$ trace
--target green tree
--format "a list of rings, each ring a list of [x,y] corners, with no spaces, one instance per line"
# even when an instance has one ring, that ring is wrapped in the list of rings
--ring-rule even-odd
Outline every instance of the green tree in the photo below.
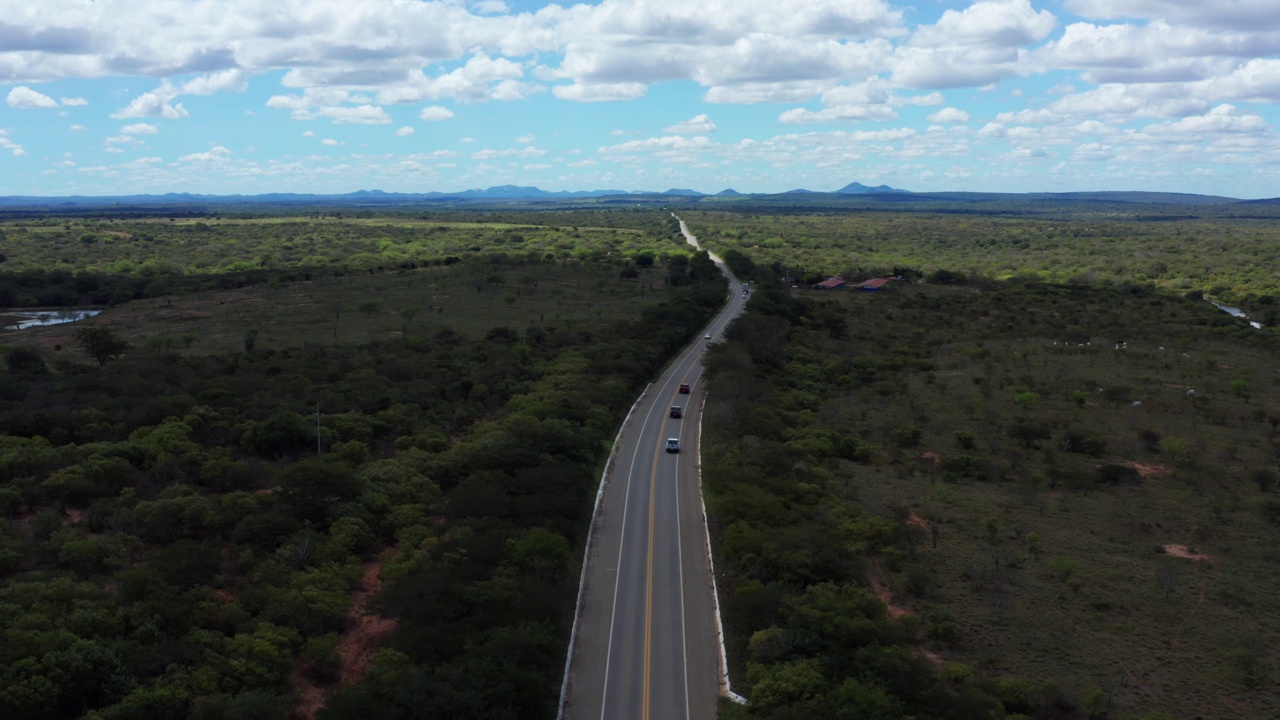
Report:
[[[98,361],[100,365],[104,365],[110,360],[116,359],[129,349],[130,345],[126,340],[110,328],[105,326],[87,326],[75,331],[75,341],[86,354]]]
[[[16,347],[10,350],[6,357],[6,364],[10,371],[22,373],[41,373],[47,370],[43,357],[40,352],[32,348]]]

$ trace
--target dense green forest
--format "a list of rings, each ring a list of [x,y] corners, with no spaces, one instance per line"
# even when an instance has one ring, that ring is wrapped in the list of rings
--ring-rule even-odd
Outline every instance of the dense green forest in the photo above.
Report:
[[[390,309],[352,306],[354,297],[378,298],[379,287],[426,314],[433,288],[448,286],[474,307],[426,321],[399,314],[392,331],[334,341],[326,327],[300,333],[290,314],[264,315],[224,341],[197,325],[186,343],[161,322],[168,300],[116,306],[100,317],[58,329],[64,340],[52,348],[27,331],[11,333],[0,378],[0,666],[0,718],[258,718],[319,717],[524,718],[553,716],[573,603],[578,558],[598,474],[618,420],[645,381],[720,307],[726,283],[706,255],[686,254],[661,221],[625,249],[662,248],[661,258],[612,255],[602,247],[567,259],[468,257],[448,266],[341,269],[341,314],[368,323]],[[497,282],[493,275],[518,273],[550,277],[565,317],[514,316],[512,307],[551,295],[548,285]],[[642,278],[653,290],[627,307],[616,301],[603,319],[594,305],[576,321],[568,307],[586,307],[619,286],[634,295]],[[109,292],[144,275],[117,267],[102,277]],[[295,286],[283,278],[268,291],[286,295]],[[70,277],[93,271],[86,260]]]
[[[747,708],[725,706],[724,717],[801,718],[1054,718],[1269,717],[1280,711],[1274,691],[1280,657],[1280,555],[1276,554],[1280,389],[1275,377],[1276,337],[1200,302],[1144,288],[1047,283],[1031,280],[893,284],[879,293],[792,290],[776,282],[774,272],[758,268],[750,308],[711,354],[702,457],[734,681],[751,699]],[[738,271],[751,273],[750,260],[737,258]]]

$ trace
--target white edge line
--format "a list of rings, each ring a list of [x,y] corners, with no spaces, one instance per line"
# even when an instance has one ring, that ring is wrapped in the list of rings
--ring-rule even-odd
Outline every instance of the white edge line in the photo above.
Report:
[[[679,463],[677,460],[674,476],[674,493],[677,526],[675,534],[677,549],[677,561],[680,571],[678,575],[678,590],[680,601],[681,646],[682,674],[684,694],[684,716],[687,720],[691,717],[690,708],[690,698],[688,686],[688,660],[687,627],[684,588],[683,580],[684,576],[683,555],[680,527],[681,523],[680,510],[680,484]]]
[[[611,448],[602,473],[585,544],[577,600],[562,682],[562,687],[558,705],[557,720],[563,720],[565,705],[570,678],[570,672],[584,598],[589,556],[597,523],[598,515],[606,489],[607,479],[615,459],[618,441],[627,427],[636,408],[647,394],[652,385],[650,382],[633,404],[622,424]]]
[[[705,550],[710,572],[713,606],[719,651],[720,679],[723,689],[723,695],[736,703],[744,705],[748,704],[748,699],[733,692],[731,687],[719,600],[715,569],[704,498],[702,491],[701,453],[702,421],[704,416],[707,392],[701,394],[703,407],[699,413],[696,464],[698,483],[698,495],[701,508],[704,528]]]

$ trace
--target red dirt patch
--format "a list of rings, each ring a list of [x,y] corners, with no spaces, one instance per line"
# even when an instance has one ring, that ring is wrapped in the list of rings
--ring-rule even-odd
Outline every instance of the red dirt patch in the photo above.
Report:
[[[340,682],[344,684],[357,680],[366,672],[378,650],[398,625],[396,619],[377,616],[368,611],[368,600],[382,590],[381,570],[392,549],[382,551],[377,559],[365,563],[362,568],[361,583],[362,589],[356,591],[354,603],[348,613],[348,619],[351,624],[336,649],[340,657]]]
[[[936,465],[941,463],[941,457],[939,453],[934,451],[929,451],[922,454],[922,459],[930,460]]]
[[[1169,556],[1201,561],[1213,561],[1217,558],[1208,554],[1196,552],[1185,545],[1175,544],[1165,544],[1160,546],[1161,551]]]
[[[892,594],[885,582],[882,569],[878,560],[871,560],[869,564],[868,581],[871,587],[872,592],[885,603],[892,618],[897,619],[912,612],[901,606],[892,603]]]
[[[1152,463],[1141,463],[1134,461],[1129,461],[1121,464],[1134,468],[1142,478],[1167,476],[1172,474],[1172,470],[1166,466]]]
[[[369,610],[369,600],[382,590],[381,570],[394,549],[386,548],[374,559],[362,564],[360,588],[353,592],[353,601],[347,613],[347,627],[335,650],[339,658],[338,684],[343,685],[357,681],[368,669],[381,646],[390,638],[398,623],[396,619],[377,616]],[[314,720],[319,711],[324,707],[326,691],[307,676],[305,666],[297,666],[291,674],[290,681],[299,699],[294,716],[303,720]]]
[[[924,519],[914,512],[910,512],[907,520],[907,524],[916,526],[926,530],[930,530],[930,524]]]

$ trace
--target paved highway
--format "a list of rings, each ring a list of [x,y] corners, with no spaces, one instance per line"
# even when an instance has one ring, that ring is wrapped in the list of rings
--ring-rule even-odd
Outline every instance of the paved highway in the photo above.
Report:
[[[720,677],[719,654],[697,468],[698,423],[701,410],[701,354],[746,304],[739,284],[730,275],[730,291],[726,306],[706,329],[713,337],[705,340],[702,333],[649,388],[637,404],[616,443],[614,461],[596,517],[566,687],[563,717],[578,720],[696,720],[715,718]],[[681,453],[666,453],[666,438],[679,438]],[[682,405],[684,418],[669,418],[671,405]],[[691,244],[697,244],[682,220],[679,225]],[[681,382],[691,385],[691,394],[678,393]]]

